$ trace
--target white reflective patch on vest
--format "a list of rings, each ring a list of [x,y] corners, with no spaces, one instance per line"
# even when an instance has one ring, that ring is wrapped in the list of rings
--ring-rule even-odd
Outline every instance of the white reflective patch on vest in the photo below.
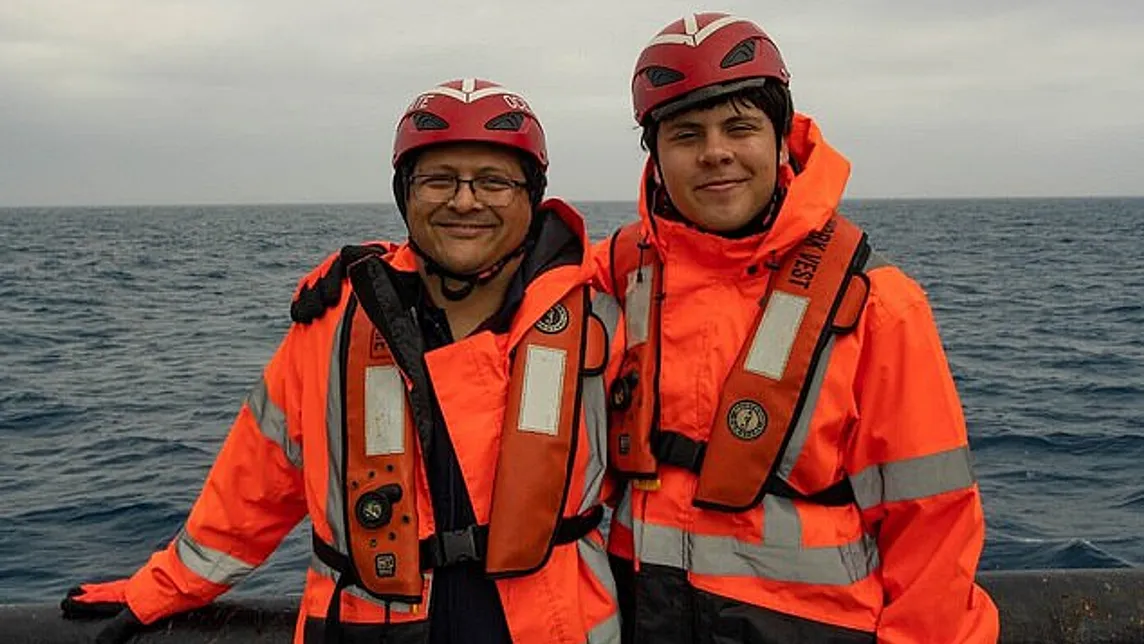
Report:
[[[804,315],[810,303],[810,298],[776,290],[772,293],[752,343],[750,351],[744,366],[746,370],[775,380],[781,380]]]
[[[627,276],[627,290],[625,297],[626,340],[629,346],[637,345],[646,341],[648,337],[650,302],[652,283],[652,269],[649,265],[633,271]],[[642,280],[636,277],[642,271]]]
[[[526,355],[525,374],[520,403],[519,430],[556,436],[558,431],[565,374],[566,351],[535,345],[528,345]]]
[[[371,456],[401,454],[405,452],[404,437],[405,407],[406,403],[404,383],[396,366],[382,366],[380,367],[367,367],[365,375],[365,420],[366,456]]]

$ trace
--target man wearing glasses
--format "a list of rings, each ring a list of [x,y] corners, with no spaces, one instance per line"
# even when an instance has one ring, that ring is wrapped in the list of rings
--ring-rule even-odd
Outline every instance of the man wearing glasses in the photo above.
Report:
[[[408,241],[344,247],[302,281],[290,311],[294,324],[244,404],[181,533],[129,579],[82,586],[70,591],[62,606],[67,616],[114,615],[99,641],[125,642],[140,626],[209,603],[259,566],[306,515],[313,524],[313,553],[295,631],[294,642],[569,643],[620,641],[615,591],[600,530],[605,481],[606,417],[607,339],[619,315],[615,301],[588,288],[593,272],[584,220],[571,206],[557,199],[543,200],[547,163],[545,137],[539,121],[522,97],[486,80],[466,79],[442,84],[416,97],[398,124],[393,157],[395,199],[409,230]]]

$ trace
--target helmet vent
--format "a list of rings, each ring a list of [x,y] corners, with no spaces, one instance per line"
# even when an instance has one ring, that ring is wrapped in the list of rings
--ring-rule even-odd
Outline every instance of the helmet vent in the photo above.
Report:
[[[495,117],[489,120],[484,127],[488,130],[513,131],[519,131],[522,127],[526,116],[520,112],[508,112]]]
[[[449,125],[445,120],[429,112],[417,112],[412,117],[414,127],[418,130],[441,130],[448,129]]]
[[[662,87],[679,81],[684,79],[684,74],[676,70],[664,67],[654,66],[645,70],[644,74],[653,87]]]
[[[726,54],[720,63],[720,67],[725,69],[749,62],[755,58],[756,50],[756,39],[750,38],[739,43]]]

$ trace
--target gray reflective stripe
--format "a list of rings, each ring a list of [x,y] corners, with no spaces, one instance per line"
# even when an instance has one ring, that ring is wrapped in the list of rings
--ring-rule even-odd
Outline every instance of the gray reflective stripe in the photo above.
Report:
[[[344,466],[343,460],[342,411],[341,387],[342,379],[340,361],[343,326],[347,323],[344,313],[337,326],[332,340],[328,382],[326,419],[328,447],[328,482],[326,506],[326,518],[331,530],[333,539],[332,545],[341,552],[346,552],[348,548],[344,520],[344,500],[342,486]]]
[[[752,340],[743,368],[747,371],[763,376],[775,381],[781,380],[810,302],[809,297],[792,294],[776,289],[770,296]]]
[[[567,364],[568,352],[563,349],[530,344],[525,347],[524,356],[524,379],[520,394],[517,431],[542,434],[554,437],[558,436],[565,379],[568,373]]]
[[[621,627],[618,613],[612,615],[604,621],[594,627],[589,631],[587,639],[587,644],[619,644],[621,641]]]
[[[798,548],[802,545],[801,532],[801,520],[792,500],[771,494],[766,494],[763,500],[763,517],[764,521],[762,539],[768,546]]]
[[[965,446],[940,453],[871,466],[850,477],[858,505],[864,509],[876,506],[880,503],[919,499],[947,492],[968,488],[975,482],[970,459],[969,448]]]
[[[679,529],[649,524],[641,520],[633,519],[632,528],[635,553],[639,561],[653,564],[690,570],[693,556],[691,535]]]
[[[237,583],[253,572],[256,567],[224,553],[197,543],[187,534],[184,527],[176,538],[175,543],[177,556],[184,565],[196,575],[216,584],[231,586]]]
[[[396,455],[404,454],[407,448],[405,444],[405,408],[406,402],[404,381],[396,366],[386,365],[382,366],[370,366],[365,369],[364,389],[365,407],[365,456]]]
[[[345,593],[384,609],[387,603],[371,595],[360,586],[350,585],[345,588]],[[330,578],[336,582],[340,574],[328,566],[315,555],[311,554],[310,568],[318,574]],[[394,611],[409,613],[413,610],[411,605],[399,602],[389,602],[389,608]],[[425,573],[427,582],[429,581],[428,573]]]
[[[648,339],[648,332],[650,325],[650,314],[651,292],[654,268],[650,266],[645,266],[635,269],[628,275],[627,288],[625,295],[625,308],[626,341],[629,349],[644,342]],[[642,272],[642,279],[638,279]]]
[[[605,476],[607,460],[607,398],[602,375],[585,378],[583,382],[582,405],[589,446],[589,459],[585,475],[585,483],[582,502],[577,512],[583,513],[599,502],[599,494]],[[609,343],[614,336],[619,316],[619,306],[616,299],[601,292],[593,298],[591,305],[592,313],[603,322]]]
[[[864,272],[869,272],[879,268],[894,266],[891,262],[879,253],[872,250],[863,269]]]
[[[632,499],[633,489],[631,484],[625,484],[623,493],[619,504],[615,513],[615,517],[618,523],[624,526],[629,530],[633,530],[633,518]]]
[[[609,342],[615,337],[618,325],[620,312],[620,308],[618,300],[605,293],[599,293],[593,299],[591,305],[592,311],[601,321],[605,327]]]
[[[808,392],[795,426],[783,455],[782,461],[777,471],[777,475],[785,479],[790,477],[810,433],[810,423],[815,410],[834,346],[835,338],[832,334],[823,349],[811,378]]]
[[[599,582],[603,585],[614,604],[618,605],[617,589],[610,567],[607,553],[604,547],[586,537],[577,541],[577,547],[579,556]],[[619,642],[620,633],[618,615],[613,614],[610,618],[595,626],[588,634],[587,643],[592,644]]]
[[[248,394],[246,402],[262,434],[269,440],[282,448],[288,461],[299,469],[302,465],[302,449],[299,443],[290,439],[288,433],[285,412],[269,398],[267,384],[263,378],[259,382]]]
[[[857,541],[837,546],[800,548],[743,542],[733,538],[690,534],[676,528],[647,524],[636,519],[634,531],[637,557],[642,562],[674,567],[705,575],[758,577],[770,580],[827,585],[848,585],[866,578],[877,569],[879,562],[876,543],[870,535],[863,535]]]
[[[582,500],[577,513],[582,513],[599,503],[599,494],[605,477],[607,441],[607,423],[606,398],[602,375],[583,379],[582,406],[588,442],[588,461],[585,473],[585,482]]]

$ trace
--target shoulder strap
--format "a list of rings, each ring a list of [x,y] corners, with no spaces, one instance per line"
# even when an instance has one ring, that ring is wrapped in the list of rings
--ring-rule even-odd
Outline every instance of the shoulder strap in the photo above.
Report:
[[[341,298],[343,281],[347,278],[349,266],[367,257],[386,255],[396,247],[392,244],[380,242],[361,245],[343,247],[338,256],[319,277],[309,284],[303,284],[291,305],[290,314],[292,322],[307,325],[323,316],[327,310],[337,305]]]

